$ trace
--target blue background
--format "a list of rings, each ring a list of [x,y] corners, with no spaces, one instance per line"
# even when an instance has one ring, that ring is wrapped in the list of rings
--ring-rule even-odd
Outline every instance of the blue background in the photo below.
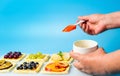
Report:
[[[84,39],[90,39],[94,40],[98,42],[100,47],[103,47],[106,51],[107,52],[112,52],[116,50],[120,49],[120,44],[119,46],[120,40],[119,36],[120,34],[120,29],[114,29],[106,31],[98,35],[94,36],[89,35],[85,33],[78,27],[77,30],[73,31],[69,33],[64,33],[61,31],[66,25],[71,24],[76,22],[78,18],[78,16],[88,15],[98,13],[104,14],[113,12],[118,11],[120,10],[120,1],[118,0],[112,1],[114,0],[103,0],[105,1],[97,0],[0,0],[0,55],[2,55],[7,52],[10,51],[20,51],[26,53],[36,53],[34,52],[40,51],[44,53],[55,53],[61,50],[61,51],[65,51],[70,52],[68,51],[72,50],[72,45],[74,41]]]

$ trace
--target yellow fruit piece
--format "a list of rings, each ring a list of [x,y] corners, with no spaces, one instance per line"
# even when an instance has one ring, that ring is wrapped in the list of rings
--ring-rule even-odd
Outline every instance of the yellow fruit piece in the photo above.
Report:
[[[69,53],[64,53],[63,52],[62,57],[64,61],[68,61],[70,58],[70,57]]]
[[[51,59],[54,61],[61,61],[62,59],[62,57],[60,55],[54,54]]]

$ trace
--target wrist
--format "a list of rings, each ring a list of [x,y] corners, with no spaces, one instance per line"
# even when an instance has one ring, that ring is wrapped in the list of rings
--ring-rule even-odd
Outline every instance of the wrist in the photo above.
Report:
[[[107,23],[106,28],[108,29],[120,27],[120,12],[116,12],[114,13],[106,14],[105,17],[107,19]]]

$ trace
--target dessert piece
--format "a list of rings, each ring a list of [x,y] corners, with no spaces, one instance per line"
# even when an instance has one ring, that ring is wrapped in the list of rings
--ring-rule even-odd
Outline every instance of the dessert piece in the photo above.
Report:
[[[16,65],[10,62],[11,61],[0,60],[0,72],[8,72],[14,68],[15,66]]]
[[[69,53],[63,52],[60,51],[59,53],[55,54],[52,55],[50,61],[68,61],[66,62],[71,63],[73,60],[74,59],[70,57]]]
[[[19,73],[35,73],[39,72],[41,67],[43,63],[42,61],[40,62],[31,61],[29,62],[24,62],[18,66],[17,67],[14,72]]]
[[[25,54],[23,54],[20,52],[10,52],[5,55],[4,56],[3,60],[4,59],[10,61],[16,61],[14,62],[22,60],[25,56]]]
[[[46,65],[41,72],[41,73],[50,74],[67,74],[69,72],[70,66],[67,62],[63,62],[59,61],[57,62],[51,62]]]
[[[38,62],[42,60],[44,61],[48,61],[49,57],[49,55],[45,54],[40,53],[42,52],[38,52],[35,54],[30,54],[26,57],[26,61],[38,61]]]

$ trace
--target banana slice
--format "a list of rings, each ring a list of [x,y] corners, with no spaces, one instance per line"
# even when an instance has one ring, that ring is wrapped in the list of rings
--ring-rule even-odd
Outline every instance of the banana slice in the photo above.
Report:
[[[0,70],[8,69],[9,68],[13,66],[13,64],[12,63],[8,61],[4,61],[4,64],[3,62],[1,66],[0,64]]]
[[[64,61],[68,61],[70,58],[70,57],[69,53],[64,53],[63,52],[62,57]]]
[[[56,54],[54,54],[51,59],[54,61],[61,61],[62,59],[62,57],[60,55]]]
[[[0,60],[0,66],[4,64],[5,62],[5,60]]]

